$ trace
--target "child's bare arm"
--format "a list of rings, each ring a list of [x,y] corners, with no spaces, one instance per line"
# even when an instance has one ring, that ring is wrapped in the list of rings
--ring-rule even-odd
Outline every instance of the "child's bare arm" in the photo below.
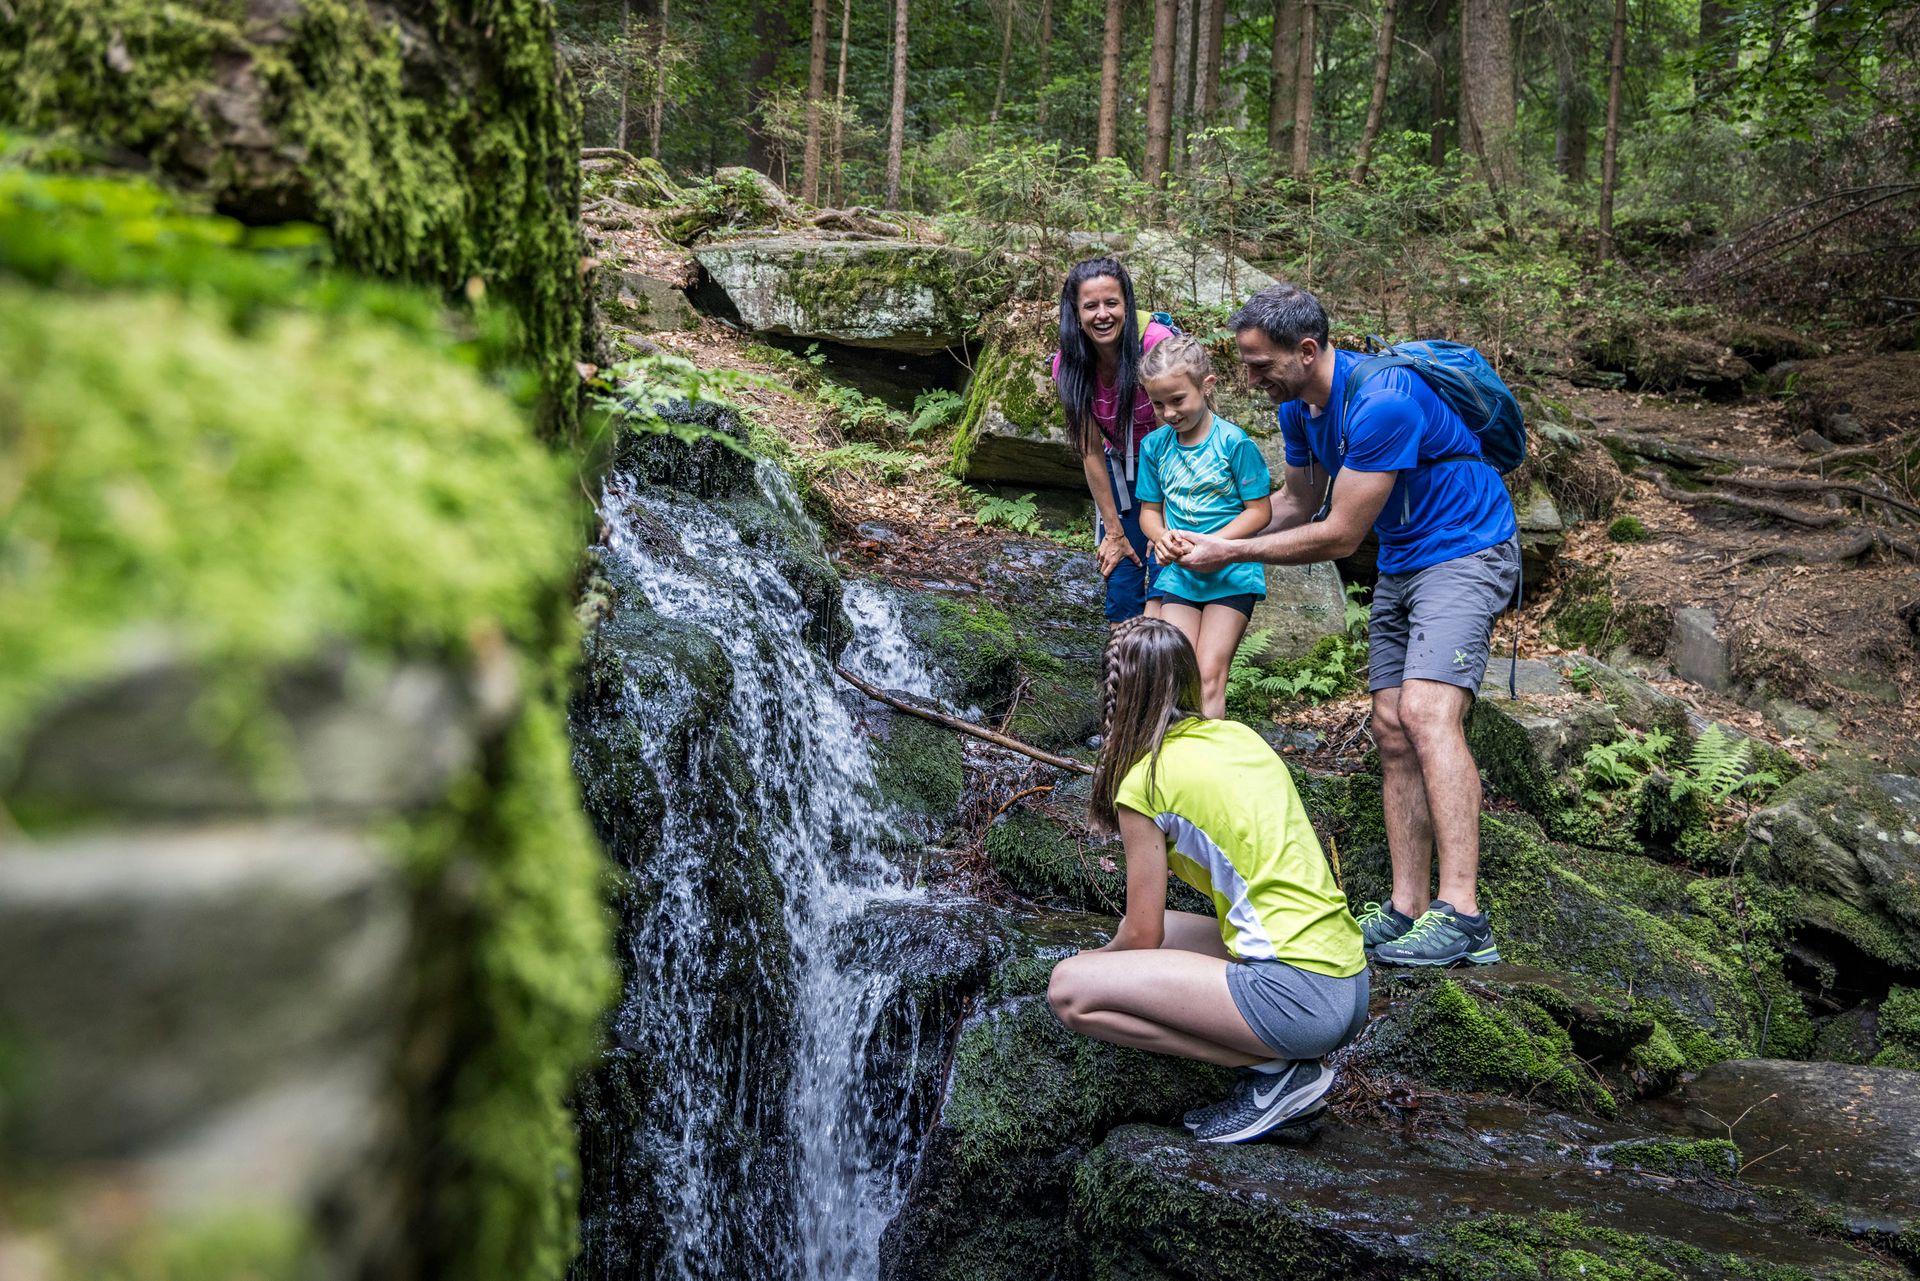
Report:
[[[1102,950],[1112,951],[1159,948],[1165,940],[1165,906],[1168,872],[1165,836],[1150,817],[1121,805],[1117,810],[1118,823],[1126,851],[1127,879],[1126,911],[1112,939]]]
[[[1226,539],[1243,539],[1263,532],[1272,520],[1272,502],[1270,496],[1244,501],[1242,512],[1226,525],[1214,533],[1215,537]]]

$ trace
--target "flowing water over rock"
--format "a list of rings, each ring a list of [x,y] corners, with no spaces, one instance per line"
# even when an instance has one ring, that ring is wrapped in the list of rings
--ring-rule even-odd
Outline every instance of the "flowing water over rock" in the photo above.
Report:
[[[576,758],[591,815],[629,879],[622,904],[628,980],[606,1065],[581,1087],[584,1164],[582,1277],[775,1277],[825,1281],[872,1277],[880,1231],[902,1196],[914,1116],[936,1084],[943,1030],[951,1020],[927,974],[976,967],[980,946],[965,942],[964,916],[910,890],[894,860],[905,844],[878,802],[867,745],[815,638],[846,633],[833,575],[778,473],[764,468],[704,483],[706,498],[642,483],[643,468],[616,468],[604,489],[601,570],[611,607],[589,641],[589,682],[575,709]],[[854,592],[858,628],[848,660],[884,683],[931,694],[931,675],[914,666],[883,599]],[[953,944],[946,955],[929,955],[927,939]]]

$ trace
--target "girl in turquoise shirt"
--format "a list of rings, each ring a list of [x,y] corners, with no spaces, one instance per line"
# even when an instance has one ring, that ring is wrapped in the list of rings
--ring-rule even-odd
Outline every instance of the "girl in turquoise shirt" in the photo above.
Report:
[[[1142,443],[1136,493],[1141,502],[1141,527],[1161,567],[1149,595],[1147,614],[1173,623],[1186,637],[1197,655],[1202,685],[1202,715],[1224,719],[1227,673],[1255,606],[1265,595],[1264,567],[1257,563],[1232,564],[1204,574],[1181,567],[1168,541],[1169,530],[1195,531],[1233,540],[1263,532],[1271,518],[1271,480],[1265,460],[1244,430],[1212,413],[1214,378],[1205,348],[1192,337],[1177,334],[1156,345],[1141,362],[1142,382],[1163,424]]]

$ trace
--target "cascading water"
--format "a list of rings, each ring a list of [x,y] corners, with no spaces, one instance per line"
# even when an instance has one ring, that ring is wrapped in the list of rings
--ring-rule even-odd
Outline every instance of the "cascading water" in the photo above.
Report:
[[[835,1281],[874,1277],[879,1234],[900,1200],[927,1071],[917,1048],[923,1024],[887,942],[900,909],[922,902],[890,859],[906,846],[879,805],[866,743],[822,653],[810,642],[839,611],[795,590],[795,559],[821,565],[821,550],[778,473],[764,466],[712,499],[643,484],[632,470],[615,469],[604,491],[602,572],[615,603],[590,644],[590,682],[575,714],[576,757],[590,809],[611,851],[633,874],[625,908],[628,981],[607,1063],[583,1088],[583,1249],[576,1277],[759,1277]],[[850,592],[857,624],[848,660],[883,683],[931,694],[934,678],[916,664],[884,600],[857,587]]]

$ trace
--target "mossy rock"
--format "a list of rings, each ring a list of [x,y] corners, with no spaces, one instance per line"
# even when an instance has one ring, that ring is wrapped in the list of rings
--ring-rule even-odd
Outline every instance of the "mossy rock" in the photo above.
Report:
[[[876,781],[882,800],[928,835],[937,835],[957,820],[967,778],[960,738],[952,731],[911,716],[895,714],[886,719],[884,727],[870,740]]]
[[[0,80],[12,88],[0,109],[0,125],[133,152],[212,205],[253,225],[308,221],[328,229],[335,261],[362,272],[419,282],[453,296],[473,285],[518,315],[522,350],[545,390],[543,419],[551,431],[569,431],[577,419],[584,297],[578,228],[580,124],[572,79],[557,66],[554,10],[539,0],[501,0],[478,22],[460,6],[429,0],[404,24],[387,21],[378,7],[349,0],[302,0],[278,6],[271,21],[249,21],[235,7],[206,1],[156,7],[141,0],[28,0],[0,31]]]
[[[987,831],[983,848],[996,871],[1011,889],[1028,899],[1063,903],[1078,910],[1109,916],[1122,915],[1126,903],[1125,851],[1119,840],[1104,841],[1090,835],[1082,823],[1054,812],[1061,805],[1084,807],[1086,792],[1084,779],[1058,785],[1053,798],[1054,808],[1020,807],[997,820]],[[1214,908],[1204,896],[1176,878],[1169,877],[1167,908],[1212,916]]]
[[[1000,483],[1054,487],[1083,494],[1086,486],[1082,461],[1072,446],[1051,374],[1050,360],[1057,338],[1057,322],[1053,310],[1022,303],[992,316],[982,327],[984,341],[966,389],[965,406],[951,446],[952,474],[975,483]]]

